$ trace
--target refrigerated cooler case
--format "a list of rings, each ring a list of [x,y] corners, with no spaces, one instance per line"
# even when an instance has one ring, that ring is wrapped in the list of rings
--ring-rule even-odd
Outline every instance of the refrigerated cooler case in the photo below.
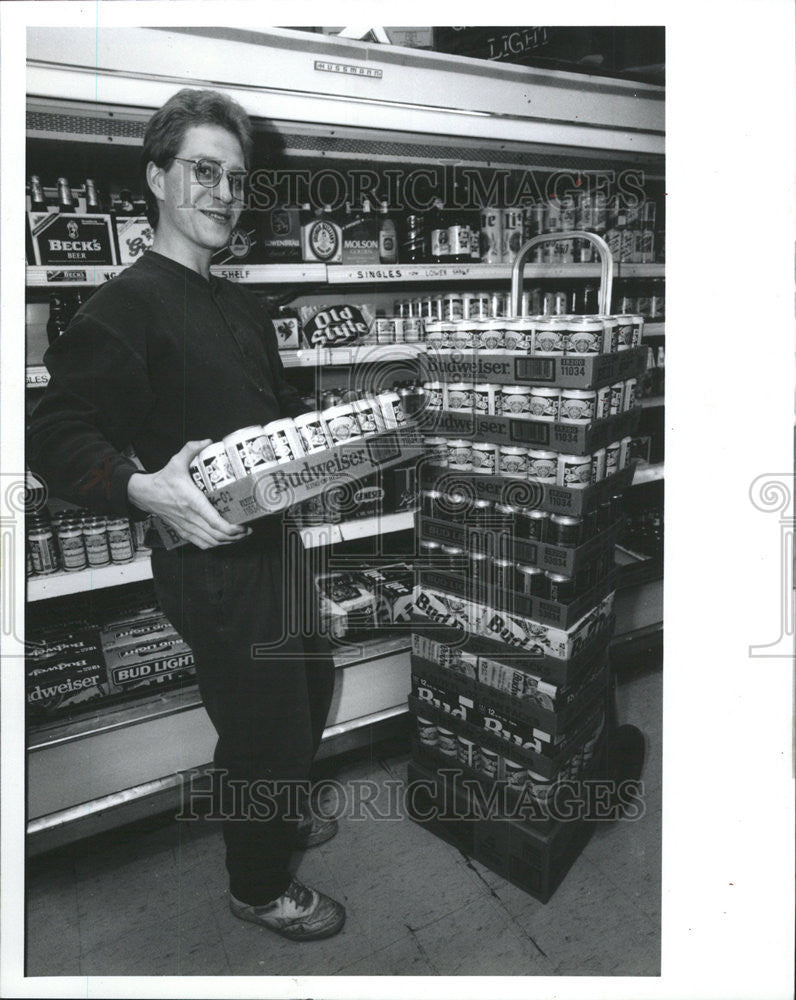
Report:
[[[258,164],[302,171],[317,179],[324,172],[401,177],[432,167],[440,174],[471,168],[486,185],[503,174],[511,185],[546,184],[558,176],[593,178],[625,172],[663,190],[664,90],[653,85],[507,65],[279,29],[38,29],[28,31],[28,168],[76,177],[99,176],[136,190],[140,149],[147,118],[181,86],[212,87],[240,100],[256,124]],[[187,777],[211,761],[215,736],[195,686],[188,680],[171,688],[28,727],[28,840],[32,852],[173,805]],[[395,263],[350,264],[313,262],[219,263],[214,272],[251,285],[275,313],[281,305],[367,303],[374,314],[391,315],[399,298],[456,289],[508,290],[511,263]],[[337,687],[321,753],[331,754],[370,737],[374,727],[401,726],[411,681],[406,637],[396,634],[336,649]],[[318,394],[361,381],[371,390],[415,374],[419,345],[350,345],[282,350],[286,371],[305,392]],[[330,570],[349,567],[353,560],[401,559],[415,552],[412,510],[384,517],[302,527],[303,544],[323,547]],[[48,378],[41,359],[46,342],[43,318],[49,293],[91,288],[111,278],[124,266],[58,267],[27,266],[27,386],[32,400]],[[661,567],[629,549],[619,559],[636,567],[617,597],[617,640],[647,639],[661,629]],[[96,571],[29,578],[27,602],[45,602],[54,616],[67,595],[144,583],[152,576],[145,552],[133,562]],[[524,278],[575,289],[600,279],[599,263],[526,264]],[[664,264],[619,262],[613,265],[614,293],[627,281],[661,280]],[[663,462],[637,465],[636,477],[662,491]],[[663,342],[664,324],[652,321],[645,332]],[[136,71],[130,68],[129,53],[136,52]]]

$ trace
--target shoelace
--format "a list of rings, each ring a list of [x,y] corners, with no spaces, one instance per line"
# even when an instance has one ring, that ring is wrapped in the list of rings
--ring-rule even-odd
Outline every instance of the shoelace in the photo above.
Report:
[[[285,893],[285,897],[294,901],[299,908],[307,908],[312,901],[312,891],[306,886],[294,879],[289,886]]]

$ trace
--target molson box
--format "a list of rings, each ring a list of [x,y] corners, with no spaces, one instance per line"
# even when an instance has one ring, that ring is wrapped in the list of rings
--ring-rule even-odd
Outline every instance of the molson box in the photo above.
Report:
[[[113,265],[117,263],[114,239],[110,215],[104,214],[71,214],[55,212],[28,212],[27,217],[35,264],[67,266]]]
[[[343,264],[378,264],[380,260],[379,251],[379,226],[370,213],[366,214],[355,213],[353,217],[342,226],[342,251],[341,256]]]

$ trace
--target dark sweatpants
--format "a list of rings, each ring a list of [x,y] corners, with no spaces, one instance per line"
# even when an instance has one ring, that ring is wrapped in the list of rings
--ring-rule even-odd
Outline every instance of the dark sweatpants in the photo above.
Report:
[[[198,684],[206,710],[219,736],[213,760],[217,772],[227,771],[221,804],[226,811],[247,801],[241,793],[252,782],[259,782],[260,796],[278,804],[274,819],[224,819],[223,826],[231,894],[247,904],[258,905],[280,896],[290,882],[287,865],[295,841],[296,821],[281,819],[289,800],[269,795],[265,781],[308,780],[330,706],[335,670],[326,643],[317,635],[316,604],[308,583],[307,557],[297,549],[284,552],[280,526],[258,532],[242,542],[205,551],[189,546],[171,551],[153,550],[152,563],[156,594],[164,612],[194,652]],[[289,620],[301,607],[311,611],[303,623]],[[239,781],[236,798],[232,795],[233,783]],[[254,805],[267,816],[261,802]]]

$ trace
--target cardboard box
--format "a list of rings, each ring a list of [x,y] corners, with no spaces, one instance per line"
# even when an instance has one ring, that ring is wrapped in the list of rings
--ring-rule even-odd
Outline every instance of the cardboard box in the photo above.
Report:
[[[291,350],[300,348],[300,342],[299,323],[297,318],[293,317],[282,317],[278,316],[271,319],[273,324],[279,350]]]
[[[167,636],[155,638],[147,642],[123,646],[117,646],[104,650],[110,692],[123,691],[175,676],[193,670],[194,658],[191,649],[177,633]]]
[[[261,264],[265,262],[266,256],[261,240],[261,233],[256,214],[252,212],[243,212],[231,232],[227,245],[213,254],[211,262],[212,267]]]
[[[508,559],[518,564],[537,566],[543,569],[570,575],[614,547],[619,525],[614,525],[577,547],[568,547],[514,538],[501,538],[498,532],[467,524],[458,524],[421,515],[419,519],[419,532],[421,539],[436,541],[468,551],[476,551]]]
[[[514,385],[551,385],[567,388],[591,389],[609,385],[617,381],[642,376],[646,367],[646,346],[616,353],[591,356],[569,355],[554,357],[473,351],[444,351],[430,350],[419,358],[424,380],[487,382]]]
[[[36,265],[74,266],[113,265],[117,263],[111,216],[106,214],[67,214],[55,212],[27,212],[27,218]]]
[[[261,237],[264,261],[270,263],[300,262],[302,258],[299,208],[281,208],[277,207],[267,211],[258,212],[261,217]]]
[[[420,586],[426,590],[445,594],[486,609],[479,620],[483,622],[503,613],[514,618],[531,619],[535,622],[566,629],[602,600],[615,584],[615,572],[611,572],[582,595],[565,604],[512,591],[490,591],[475,584],[471,576],[456,574],[445,570],[423,569],[420,573]]]
[[[226,520],[234,524],[243,524],[283,510],[319,494],[343,482],[357,481],[379,470],[423,454],[422,438],[414,424],[406,424],[380,434],[354,440],[330,449],[267,469],[254,476],[246,477],[208,495],[208,499]],[[158,518],[155,524],[165,547],[170,549],[186,543],[176,532]]]
[[[630,465],[614,475],[582,489],[576,489],[505,477],[483,475],[452,470],[451,474],[458,484],[466,481],[469,491],[477,499],[489,500],[497,504],[510,504],[517,501],[517,494],[522,493],[522,506],[532,509],[540,509],[555,513],[579,516],[595,509],[615,494],[623,492],[632,482],[634,466]],[[424,462],[420,466],[421,490],[435,490],[448,477],[448,471],[443,467]]]
[[[116,242],[118,263],[122,265],[132,264],[143,255],[146,250],[151,248],[154,238],[154,231],[146,216],[115,216],[115,224]]]
[[[640,418],[641,407],[636,407],[626,412],[581,425],[511,418],[502,416],[485,416],[462,411],[427,411],[422,420],[423,434],[494,442],[500,444],[532,448],[545,448],[562,453],[580,455],[592,453],[612,442],[633,434]]]

